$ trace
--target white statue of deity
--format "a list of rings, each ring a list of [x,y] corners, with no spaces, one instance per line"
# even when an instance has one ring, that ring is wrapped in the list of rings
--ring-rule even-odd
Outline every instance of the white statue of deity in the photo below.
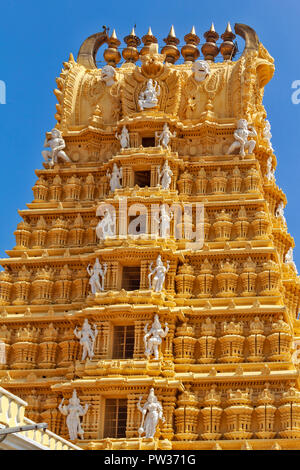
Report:
[[[144,336],[145,354],[148,360],[153,353],[155,360],[159,360],[159,347],[162,342],[162,338],[166,337],[168,333],[169,329],[168,327],[168,323],[165,323],[165,330],[162,329],[159,319],[158,315],[156,313],[152,326],[148,332],[148,323],[145,325],[144,330],[145,335]]]
[[[273,152],[273,149],[271,141],[272,136],[271,131],[271,126],[269,121],[267,120],[266,119],[263,134],[264,139],[268,142],[271,149]]]
[[[116,233],[115,214],[111,215],[111,213],[108,209],[104,209],[104,216],[102,220],[100,220],[96,228],[96,233],[97,237],[101,240],[105,240],[107,238],[114,237]]]
[[[165,423],[165,419],[163,415],[163,409],[161,404],[155,395],[153,387],[151,388],[146,402],[142,408],[141,405],[142,396],[141,396],[137,405],[138,410],[142,413],[142,421],[140,427],[138,431],[140,438],[144,433],[146,438],[154,438],[159,420]]]
[[[84,436],[84,432],[81,426],[80,417],[85,415],[87,413],[89,405],[87,403],[83,408],[78,397],[75,388],[72,396],[69,400],[69,404],[63,406],[64,398],[59,405],[59,410],[63,415],[67,416],[66,421],[69,433],[70,440],[76,440],[79,436],[82,440]]]
[[[108,169],[107,172],[107,177],[109,178],[110,182],[110,188],[111,192],[113,192],[117,189],[118,189],[122,188],[120,179],[121,180],[123,176],[122,167],[119,169],[116,163],[114,163],[112,172],[111,175]]]
[[[100,263],[98,258],[97,258],[94,264],[93,268],[92,269],[90,263],[87,268],[87,271],[90,276],[89,285],[90,283],[92,294],[96,294],[98,292],[104,291],[104,284],[105,276],[107,272],[107,263],[103,263],[103,265]]]
[[[286,254],[285,257],[285,263],[290,265],[295,269],[296,273],[298,273],[296,265],[293,259],[293,249],[291,246],[290,248]]]
[[[200,60],[193,63],[192,70],[194,75],[194,79],[198,82],[204,81],[206,77],[210,74],[210,68],[209,64],[205,61],[204,60]]]
[[[115,81],[115,75],[116,73],[114,68],[110,65],[105,65],[102,70],[101,73],[101,78],[105,83],[107,87],[109,87],[113,85]]]
[[[256,140],[248,140],[249,137],[257,137],[257,133],[253,126],[248,125],[248,121],[244,119],[240,119],[237,124],[237,128],[234,133],[235,142],[232,143],[228,151],[228,154],[232,154],[235,150],[239,149],[239,153],[243,158],[245,155],[245,150],[248,150],[248,154],[252,154],[256,144]]]
[[[120,135],[119,136],[116,132],[115,136],[120,142],[121,148],[129,148],[130,146],[129,133],[126,127],[127,126],[123,126],[122,130]]]
[[[160,183],[162,187],[162,189],[167,190],[169,189],[171,182],[171,178],[173,175],[173,173],[171,169],[168,164],[168,161],[166,160],[163,166],[162,171],[158,167],[157,169],[159,180]]]
[[[153,79],[149,79],[146,85],[146,89],[139,94],[138,103],[139,110],[142,110],[155,107],[158,103],[158,98],[160,94],[160,87],[157,82],[152,80]]]
[[[47,163],[51,166],[58,162],[58,158],[66,162],[70,162],[71,161],[64,151],[65,147],[66,147],[64,139],[62,137],[61,133],[58,129],[54,128],[51,132],[51,138],[48,140],[47,135],[44,143],[44,147],[52,149],[50,150],[44,150],[41,152],[43,157]]]
[[[155,292],[160,292],[162,291],[166,275],[169,270],[170,266],[170,262],[168,260],[167,262],[167,266],[164,266],[164,265],[159,254],[156,261],[156,267],[152,270],[153,263],[152,261],[149,267],[150,272],[148,276],[149,283],[149,287],[150,289],[154,289]],[[151,276],[153,276],[152,281],[151,283]]]
[[[284,214],[284,205],[283,201],[281,201],[278,206],[275,212],[275,216],[278,218],[282,218],[281,219],[284,224],[286,224],[286,220]]]
[[[94,354],[94,345],[98,332],[96,324],[94,326],[94,331],[92,328],[89,323],[87,319],[85,319],[81,330],[78,330],[78,329],[77,325],[75,329],[74,328],[74,333],[77,338],[80,339],[80,346],[81,344],[83,348],[82,355],[82,361],[86,361],[85,360],[87,356],[91,359],[93,358]]]
[[[274,169],[272,167],[272,157],[270,156],[267,161],[267,169],[266,178],[270,181],[275,180],[274,171]]]
[[[163,129],[162,133],[160,134],[159,135],[157,131],[155,134],[158,140],[158,145],[160,145],[165,148],[168,148],[169,144],[171,138],[175,138],[176,136],[176,132],[173,133],[175,134],[172,134],[169,128],[167,123],[165,123]]]
[[[160,214],[158,218],[156,214],[154,214],[154,220],[158,226],[154,227],[157,229],[156,232],[157,234],[159,231],[159,236],[163,238],[169,238],[170,236],[170,227],[171,221],[175,215],[168,209],[168,205],[164,204],[160,206]]]

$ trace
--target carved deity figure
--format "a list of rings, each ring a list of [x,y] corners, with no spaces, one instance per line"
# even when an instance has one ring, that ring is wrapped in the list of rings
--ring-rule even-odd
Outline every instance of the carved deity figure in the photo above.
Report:
[[[168,161],[166,160],[163,166],[162,171],[160,171],[160,168],[157,169],[158,173],[159,180],[162,187],[162,189],[167,190],[169,189],[171,182],[171,178],[173,174],[173,173],[171,169],[168,164]]]
[[[105,83],[107,87],[109,87],[113,85],[115,81],[115,74],[116,74],[115,70],[112,66],[108,65],[105,65],[102,70],[101,73],[101,78]]]
[[[281,219],[284,224],[286,224],[286,220],[284,214],[284,205],[283,201],[281,201],[278,206],[275,212],[275,216],[278,218],[282,218]]]
[[[228,151],[228,154],[232,154],[235,150],[239,149],[239,153],[243,158],[245,155],[245,150],[248,150],[249,154],[253,153],[256,144],[256,140],[248,140],[249,137],[257,137],[257,133],[253,126],[248,125],[248,121],[244,119],[240,119],[237,124],[237,128],[234,133],[235,142],[232,143]]]
[[[126,127],[127,126],[123,126],[122,130],[120,135],[119,136],[116,132],[115,136],[120,142],[121,148],[129,148],[130,146],[129,133]]]
[[[146,85],[146,89],[140,93],[138,101],[138,108],[143,111],[146,108],[152,108],[158,105],[158,98],[160,94],[160,87],[157,82],[152,80],[153,79],[149,79]]]
[[[158,315],[156,313],[152,326],[148,332],[148,322],[145,326],[144,331],[145,335],[144,336],[145,354],[148,360],[153,353],[155,360],[159,360],[159,347],[162,342],[162,338],[166,337],[168,333],[169,329],[168,327],[168,323],[165,323],[165,330],[162,329],[159,319]]]
[[[65,142],[62,137],[61,133],[58,129],[54,128],[51,132],[51,138],[48,140],[47,135],[44,143],[44,147],[52,149],[50,150],[44,150],[41,152],[44,159],[48,163],[52,166],[60,159],[66,162],[70,162],[71,161],[64,151],[65,146]]]
[[[267,169],[266,178],[270,181],[274,180],[275,178],[274,173],[274,169],[272,167],[272,157],[270,156],[267,161]]]
[[[267,120],[266,119],[263,134],[264,139],[268,142],[271,149],[273,152],[273,149],[271,141],[272,136],[271,131],[271,126],[269,121]]]
[[[285,264],[289,264],[291,266],[295,269],[296,273],[298,273],[295,262],[294,263],[293,256],[293,248],[291,247],[288,251],[285,256]]]
[[[108,179],[109,177],[110,188],[111,192],[113,192],[117,189],[119,189],[121,188],[121,184],[120,180],[121,180],[123,176],[122,173],[122,167],[119,169],[116,163],[114,163],[112,172],[111,175],[108,169],[107,174]]]
[[[159,236],[163,238],[167,238],[170,237],[170,223],[174,216],[173,212],[169,211],[166,204],[164,204],[160,206],[160,216],[154,215],[154,219],[157,224],[156,228],[159,228]]]
[[[161,404],[155,395],[153,387],[151,388],[146,402],[142,408],[141,405],[142,396],[141,396],[137,405],[138,410],[142,413],[142,422],[138,431],[140,437],[145,433],[145,438],[154,438],[159,420],[165,423],[165,419],[163,415],[163,409]]]
[[[115,215],[112,216],[110,211],[107,209],[105,209],[104,214],[104,216],[102,220],[100,220],[96,228],[96,233],[97,237],[101,240],[105,240],[107,238],[116,236],[115,235]]]
[[[68,426],[69,436],[70,440],[76,440],[79,436],[82,440],[84,436],[84,432],[81,426],[80,417],[85,415],[88,410],[89,404],[85,404],[84,408],[81,404],[75,389],[74,389],[72,397],[69,400],[69,404],[63,406],[64,398],[59,405],[59,410],[63,415],[67,416],[66,420],[67,428]]]
[[[156,267],[152,270],[153,263],[152,261],[149,267],[150,272],[148,276],[149,283],[149,287],[150,289],[154,289],[155,292],[160,292],[162,291],[166,275],[169,270],[170,266],[170,262],[168,260],[167,262],[167,266],[164,266],[164,265],[159,254],[156,261]],[[152,281],[151,283],[151,276],[153,276]]]
[[[107,272],[107,263],[104,263],[102,266],[98,258],[97,258],[92,269],[90,263],[87,268],[87,271],[90,276],[89,285],[90,283],[92,294],[96,294],[97,292],[104,291],[104,284],[105,276]]]
[[[200,60],[193,63],[192,70],[194,75],[194,79],[198,82],[200,82],[204,80],[210,73],[210,68],[209,64],[205,61],[204,60]]]
[[[165,148],[168,148],[169,144],[171,138],[175,138],[176,136],[176,132],[173,133],[175,134],[172,134],[169,128],[167,123],[165,123],[163,129],[162,133],[158,135],[158,132],[156,132],[156,136],[158,139],[158,144]]]
[[[80,346],[81,344],[83,348],[82,355],[82,361],[84,361],[88,355],[89,359],[92,359],[94,355],[94,344],[98,333],[96,323],[94,326],[94,331],[92,328],[89,323],[87,319],[85,319],[81,330],[78,330],[78,326],[74,329],[74,333],[77,338],[80,339]]]

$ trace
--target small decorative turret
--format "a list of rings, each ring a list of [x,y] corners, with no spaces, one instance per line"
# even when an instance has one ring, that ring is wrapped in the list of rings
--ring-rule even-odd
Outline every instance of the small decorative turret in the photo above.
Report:
[[[137,48],[141,43],[140,39],[136,36],[134,28],[132,28],[132,30],[130,34],[124,38],[124,41],[127,45],[127,47],[123,49],[122,55],[126,62],[130,63],[134,63],[138,60],[139,56],[139,52],[138,52]]]
[[[194,26],[193,25],[191,32],[184,36],[184,39],[186,43],[187,44],[182,47],[181,52],[181,53],[186,63],[189,62],[193,62],[199,57],[200,53],[197,47],[197,46],[200,42],[199,38],[196,34]]]
[[[118,39],[116,35],[115,28],[110,38],[108,40],[108,47],[104,52],[104,58],[108,65],[110,65],[114,67],[119,63],[121,59],[121,55],[119,51],[116,49],[120,46],[121,42]]]
[[[154,37],[150,26],[147,34],[142,37],[142,42],[144,43],[144,47],[140,50],[140,57],[149,53],[149,48],[151,44],[157,44],[157,40],[156,37]]]
[[[237,47],[235,43],[233,41],[236,37],[234,33],[232,32],[231,27],[229,21],[228,23],[225,32],[220,37],[224,40],[223,41],[220,47],[220,51],[222,55],[224,60],[232,60],[232,59],[235,55],[237,51]]]
[[[204,56],[204,59],[207,60],[214,61],[219,51],[219,47],[215,44],[219,37],[218,33],[216,33],[213,22],[210,29],[210,30],[204,33],[204,38],[206,39],[206,43],[202,46],[201,50]]]
[[[161,52],[162,54],[166,54],[166,62],[173,64],[179,59],[180,55],[180,53],[177,47],[178,43],[180,42],[178,38],[176,38],[175,31],[173,25],[172,26],[168,35],[163,41],[167,44],[163,48]]]

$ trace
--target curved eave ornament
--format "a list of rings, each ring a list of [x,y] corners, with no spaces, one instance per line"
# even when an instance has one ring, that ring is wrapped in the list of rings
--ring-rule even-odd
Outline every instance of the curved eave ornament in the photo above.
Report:
[[[79,51],[77,58],[77,63],[84,66],[89,69],[97,68],[96,61],[96,55],[99,49],[108,39],[106,28],[104,27],[103,32],[94,34],[88,37],[82,44]]]
[[[242,37],[245,41],[245,47],[241,57],[245,56],[249,53],[253,52],[257,53],[257,64],[256,69],[260,87],[264,87],[272,78],[275,70],[274,64],[274,60],[265,49],[263,45],[261,44],[257,35],[254,29],[249,26],[244,24],[236,23],[234,27],[236,34]]]

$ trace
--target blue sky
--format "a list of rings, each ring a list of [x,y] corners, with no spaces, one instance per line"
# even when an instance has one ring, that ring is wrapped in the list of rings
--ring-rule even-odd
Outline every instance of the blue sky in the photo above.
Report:
[[[41,152],[46,132],[55,126],[54,116],[56,99],[52,91],[56,86],[55,77],[60,75],[62,63],[68,59],[70,51],[76,57],[81,44],[86,37],[102,30],[102,24],[116,29],[118,37],[122,40],[136,23],[136,33],[140,38],[147,32],[149,25],[161,44],[173,23],[178,38],[183,42],[183,38],[194,24],[203,44],[203,33],[208,30],[213,20],[217,33],[222,34],[229,20],[233,26],[236,22],[248,24],[256,30],[260,40],[275,59],[276,70],[273,80],[266,86],[264,102],[272,128],[272,141],[278,163],[276,171],[277,183],[287,195],[288,202],[285,212],[289,230],[296,243],[294,258],[300,272],[300,226],[298,204],[300,197],[300,163],[299,128],[300,104],[294,105],[291,100],[292,90],[291,85],[294,80],[300,80],[299,30],[300,0],[250,0],[246,2],[233,0],[215,0],[211,2],[205,0],[173,1],[153,0],[146,2],[141,0],[107,1],[51,0],[51,2],[6,0],[1,6],[0,49],[0,79],[6,82],[6,104],[0,106],[1,190],[2,208],[0,215],[0,257],[5,256],[5,249],[11,249],[15,244],[14,231],[20,219],[17,210],[24,208],[33,198],[31,189],[36,180],[34,169],[43,167]]]

